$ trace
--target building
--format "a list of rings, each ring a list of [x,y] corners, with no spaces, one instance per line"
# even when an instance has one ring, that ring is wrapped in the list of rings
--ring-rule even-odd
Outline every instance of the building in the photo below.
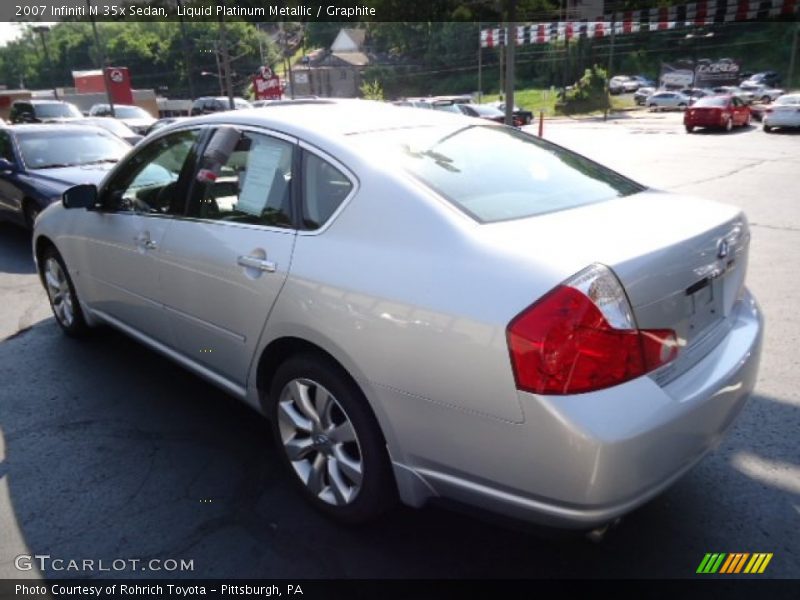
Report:
[[[370,60],[365,50],[366,31],[362,29],[345,29],[340,30],[330,48],[326,51],[312,54],[307,62],[293,67],[290,83],[294,96],[310,96],[351,98],[359,96],[363,70],[369,65]]]

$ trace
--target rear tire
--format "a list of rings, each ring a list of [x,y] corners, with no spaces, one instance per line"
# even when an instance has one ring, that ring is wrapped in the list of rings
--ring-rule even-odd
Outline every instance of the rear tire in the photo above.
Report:
[[[686,125],[685,128],[687,133],[691,134],[694,130],[694,126],[688,125]]]
[[[687,105],[685,103],[681,103],[677,106],[680,111],[684,111],[687,109]]]
[[[726,122],[724,127],[726,132],[728,132],[732,131],[733,127],[733,118],[729,117]]]
[[[766,124],[763,125],[763,130],[767,133],[771,133],[773,128],[770,126]]]
[[[80,304],[71,278],[64,262],[57,250],[51,246],[43,251],[40,264],[41,274],[55,319],[65,334],[71,337],[83,337],[88,333],[89,328],[84,318]]]
[[[277,369],[271,385],[269,406],[273,432],[279,455],[291,478],[308,501],[318,510],[338,521],[351,524],[362,523],[376,518],[395,503],[396,489],[384,438],[361,390],[340,366],[322,355],[309,353],[290,357]]]

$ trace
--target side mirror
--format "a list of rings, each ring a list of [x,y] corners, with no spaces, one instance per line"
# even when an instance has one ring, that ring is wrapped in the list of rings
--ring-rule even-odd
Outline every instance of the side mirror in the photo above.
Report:
[[[0,172],[15,172],[19,170],[17,164],[5,158],[0,158]]]
[[[96,186],[92,184],[81,184],[67,189],[62,195],[62,203],[64,207],[68,209],[77,208],[92,208],[96,206],[98,199],[98,191]]]

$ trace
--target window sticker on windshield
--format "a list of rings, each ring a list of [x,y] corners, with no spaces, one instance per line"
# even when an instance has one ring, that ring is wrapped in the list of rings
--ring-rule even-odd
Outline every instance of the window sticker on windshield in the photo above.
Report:
[[[284,149],[268,140],[259,136],[253,136],[248,157],[246,172],[242,173],[241,190],[236,210],[260,217],[264,209],[278,168],[280,164]]]

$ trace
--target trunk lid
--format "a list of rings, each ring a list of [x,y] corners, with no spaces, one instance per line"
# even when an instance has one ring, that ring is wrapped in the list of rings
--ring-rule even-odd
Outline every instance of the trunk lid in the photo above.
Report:
[[[532,258],[559,279],[554,286],[592,263],[601,263],[613,269],[625,289],[639,327],[649,329],[669,328],[676,331],[680,346],[679,359],[654,375],[660,383],[665,383],[683,372],[713,348],[726,331],[726,324],[743,285],[746,272],[750,234],[746,218],[738,208],[685,196],[649,190],[638,194],[569,210],[513,221],[488,225],[493,243],[514,254]]]

